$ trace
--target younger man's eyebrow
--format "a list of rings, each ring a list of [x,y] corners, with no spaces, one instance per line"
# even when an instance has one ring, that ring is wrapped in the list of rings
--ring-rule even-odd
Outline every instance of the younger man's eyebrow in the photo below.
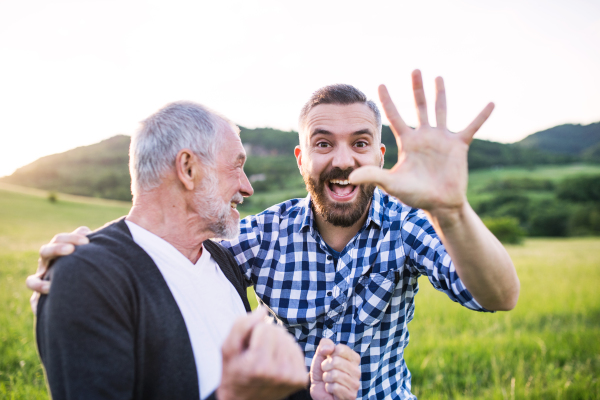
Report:
[[[372,137],[374,136],[371,130],[365,128],[354,132],[351,134],[354,136],[366,134]],[[322,129],[318,128],[311,132],[311,137],[316,135],[319,134],[328,135],[332,135],[332,133],[331,132],[324,129]]]
[[[320,134],[327,135],[329,135],[333,134],[331,132],[324,129],[322,129],[318,128],[311,132],[310,137]]]
[[[366,134],[372,137],[374,136],[372,132],[368,129],[364,129],[353,132],[353,135],[359,135]]]

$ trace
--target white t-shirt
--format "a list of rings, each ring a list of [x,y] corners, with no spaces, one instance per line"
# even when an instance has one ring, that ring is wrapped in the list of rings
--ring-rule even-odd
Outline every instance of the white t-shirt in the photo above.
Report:
[[[228,335],[235,319],[246,313],[242,300],[234,287],[225,276],[206,248],[203,248],[201,256],[195,265],[168,242],[134,223],[126,220],[134,241],[152,258],[162,274],[183,316],[191,342],[197,368],[201,399],[207,398],[220,384],[222,370],[222,361],[221,346]]]

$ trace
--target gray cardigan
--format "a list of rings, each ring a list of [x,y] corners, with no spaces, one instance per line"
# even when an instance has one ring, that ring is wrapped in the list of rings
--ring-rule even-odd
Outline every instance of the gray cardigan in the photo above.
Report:
[[[199,399],[198,377],[192,347],[183,317],[160,271],[148,254],[134,242],[123,218],[91,234],[89,244],[77,247],[73,254],[57,260],[45,278],[53,281],[49,296],[41,296],[38,304],[36,332],[37,344],[53,399]],[[239,294],[247,311],[250,311],[244,280],[235,260],[228,251],[214,241],[204,241],[205,246]],[[295,399],[310,398],[305,389],[292,397]],[[214,392],[208,399],[217,399]]]

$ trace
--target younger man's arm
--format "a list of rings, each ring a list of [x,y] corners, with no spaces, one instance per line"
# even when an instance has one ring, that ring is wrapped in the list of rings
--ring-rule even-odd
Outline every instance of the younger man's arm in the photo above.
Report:
[[[494,107],[492,103],[488,104],[469,126],[460,132],[454,133],[448,130],[446,124],[446,96],[444,83],[441,77],[436,78],[436,127],[429,126],[427,107],[421,74],[418,70],[412,73],[413,88],[419,123],[416,129],[409,128],[400,116],[385,87],[380,85],[379,95],[399,147],[398,163],[390,170],[382,170],[374,166],[368,166],[357,169],[349,177],[354,184],[375,183],[407,205],[424,210],[452,259],[458,275],[466,287],[480,305],[489,310],[509,310],[515,307],[518,298],[520,285],[514,266],[506,250],[486,227],[470,206],[466,197],[468,174],[467,156],[469,145],[474,135],[491,113]]]

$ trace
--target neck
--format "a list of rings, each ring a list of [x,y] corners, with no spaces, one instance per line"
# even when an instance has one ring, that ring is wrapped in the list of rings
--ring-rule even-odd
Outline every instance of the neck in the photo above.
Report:
[[[134,197],[133,205],[126,219],[160,237],[172,245],[194,264],[198,261],[202,252],[202,243],[212,236],[210,231],[202,228],[206,226],[187,199],[186,193],[163,186],[157,188]]]
[[[371,203],[369,201],[369,205],[366,208],[362,216],[352,225],[348,227],[343,227],[335,226],[328,222],[320,215],[313,211],[317,228],[322,238],[330,247],[339,252],[343,250],[351,239],[357,234],[367,219],[369,212]]]

